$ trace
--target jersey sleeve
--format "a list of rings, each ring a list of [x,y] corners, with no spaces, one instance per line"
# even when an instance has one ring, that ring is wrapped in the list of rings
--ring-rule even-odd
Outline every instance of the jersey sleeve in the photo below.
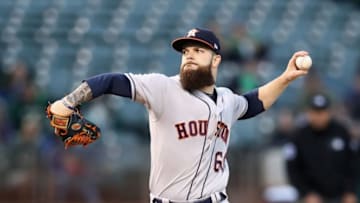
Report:
[[[168,77],[162,74],[153,73],[149,74],[137,74],[127,73],[126,75],[129,79],[131,86],[131,98],[132,100],[143,104],[149,109],[157,113],[161,113],[161,108],[163,105],[167,87],[166,85]]]
[[[248,108],[248,103],[247,99],[244,96],[231,93],[234,94],[234,108],[233,121],[234,122],[236,121],[246,113]]]

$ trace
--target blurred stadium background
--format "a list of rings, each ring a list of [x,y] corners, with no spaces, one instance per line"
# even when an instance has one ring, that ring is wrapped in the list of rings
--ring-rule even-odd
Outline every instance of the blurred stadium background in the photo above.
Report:
[[[313,69],[309,76],[297,81],[290,86],[272,109],[258,117],[237,124],[232,133],[229,161],[231,171],[229,192],[231,202],[265,202],[268,198],[268,187],[287,185],[278,151],[271,151],[278,155],[269,158],[269,149],[280,149],[282,143],[277,140],[276,131],[281,124],[292,125],[301,113],[302,102],[306,94],[320,89],[331,94],[335,102],[337,116],[352,125],[358,119],[349,113],[345,102],[346,94],[354,85],[360,70],[360,1],[332,0],[185,0],[25,0],[1,0],[0,5],[0,197],[0,202],[59,202],[87,202],[91,203],[110,202],[148,202],[149,137],[146,112],[143,107],[126,99],[112,96],[105,96],[83,106],[84,113],[102,128],[103,136],[98,142],[84,149],[80,147],[64,151],[62,144],[53,134],[44,115],[44,109],[47,103],[65,95],[87,77],[104,72],[130,72],[137,73],[160,72],[170,75],[178,73],[179,54],[171,49],[170,43],[173,38],[183,35],[192,27],[206,27],[214,30],[221,37],[224,62],[221,66],[218,83],[241,93],[267,82],[285,69],[288,59],[295,50],[308,50],[313,58]]]

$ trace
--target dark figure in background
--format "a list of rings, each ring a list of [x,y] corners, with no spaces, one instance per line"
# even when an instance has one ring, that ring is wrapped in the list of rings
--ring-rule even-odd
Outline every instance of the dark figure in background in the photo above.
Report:
[[[287,170],[291,184],[295,186],[300,195],[302,202],[307,203],[356,203],[357,199],[355,193],[355,175],[356,171],[354,163],[355,156],[350,144],[351,138],[347,128],[333,118],[330,106],[330,99],[326,94],[316,93],[309,97],[308,104],[306,111],[306,122],[300,127],[295,130],[292,141],[285,145],[284,151],[287,162]]]

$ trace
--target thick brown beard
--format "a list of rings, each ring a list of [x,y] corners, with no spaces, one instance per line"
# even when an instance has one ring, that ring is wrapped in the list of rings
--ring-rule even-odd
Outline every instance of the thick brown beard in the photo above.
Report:
[[[181,68],[180,75],[180,81],[183,88],[189,91],[196,90],[206,86],[213,85],[215,82],[211,72],[211,64],[207,65],[209,66],[199,66],[198,69],[184,69],[184,67]]]

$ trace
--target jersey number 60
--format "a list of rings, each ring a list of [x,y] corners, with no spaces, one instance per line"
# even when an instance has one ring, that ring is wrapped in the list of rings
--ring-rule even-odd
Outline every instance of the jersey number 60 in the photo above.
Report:
[[[215,172],[219,172],[220,170],[223,171],[224,169],[224,164],[225,156],[223,156],[223,152],[219,151],[217,153],[216,151],[215,157],[214,170]]]

